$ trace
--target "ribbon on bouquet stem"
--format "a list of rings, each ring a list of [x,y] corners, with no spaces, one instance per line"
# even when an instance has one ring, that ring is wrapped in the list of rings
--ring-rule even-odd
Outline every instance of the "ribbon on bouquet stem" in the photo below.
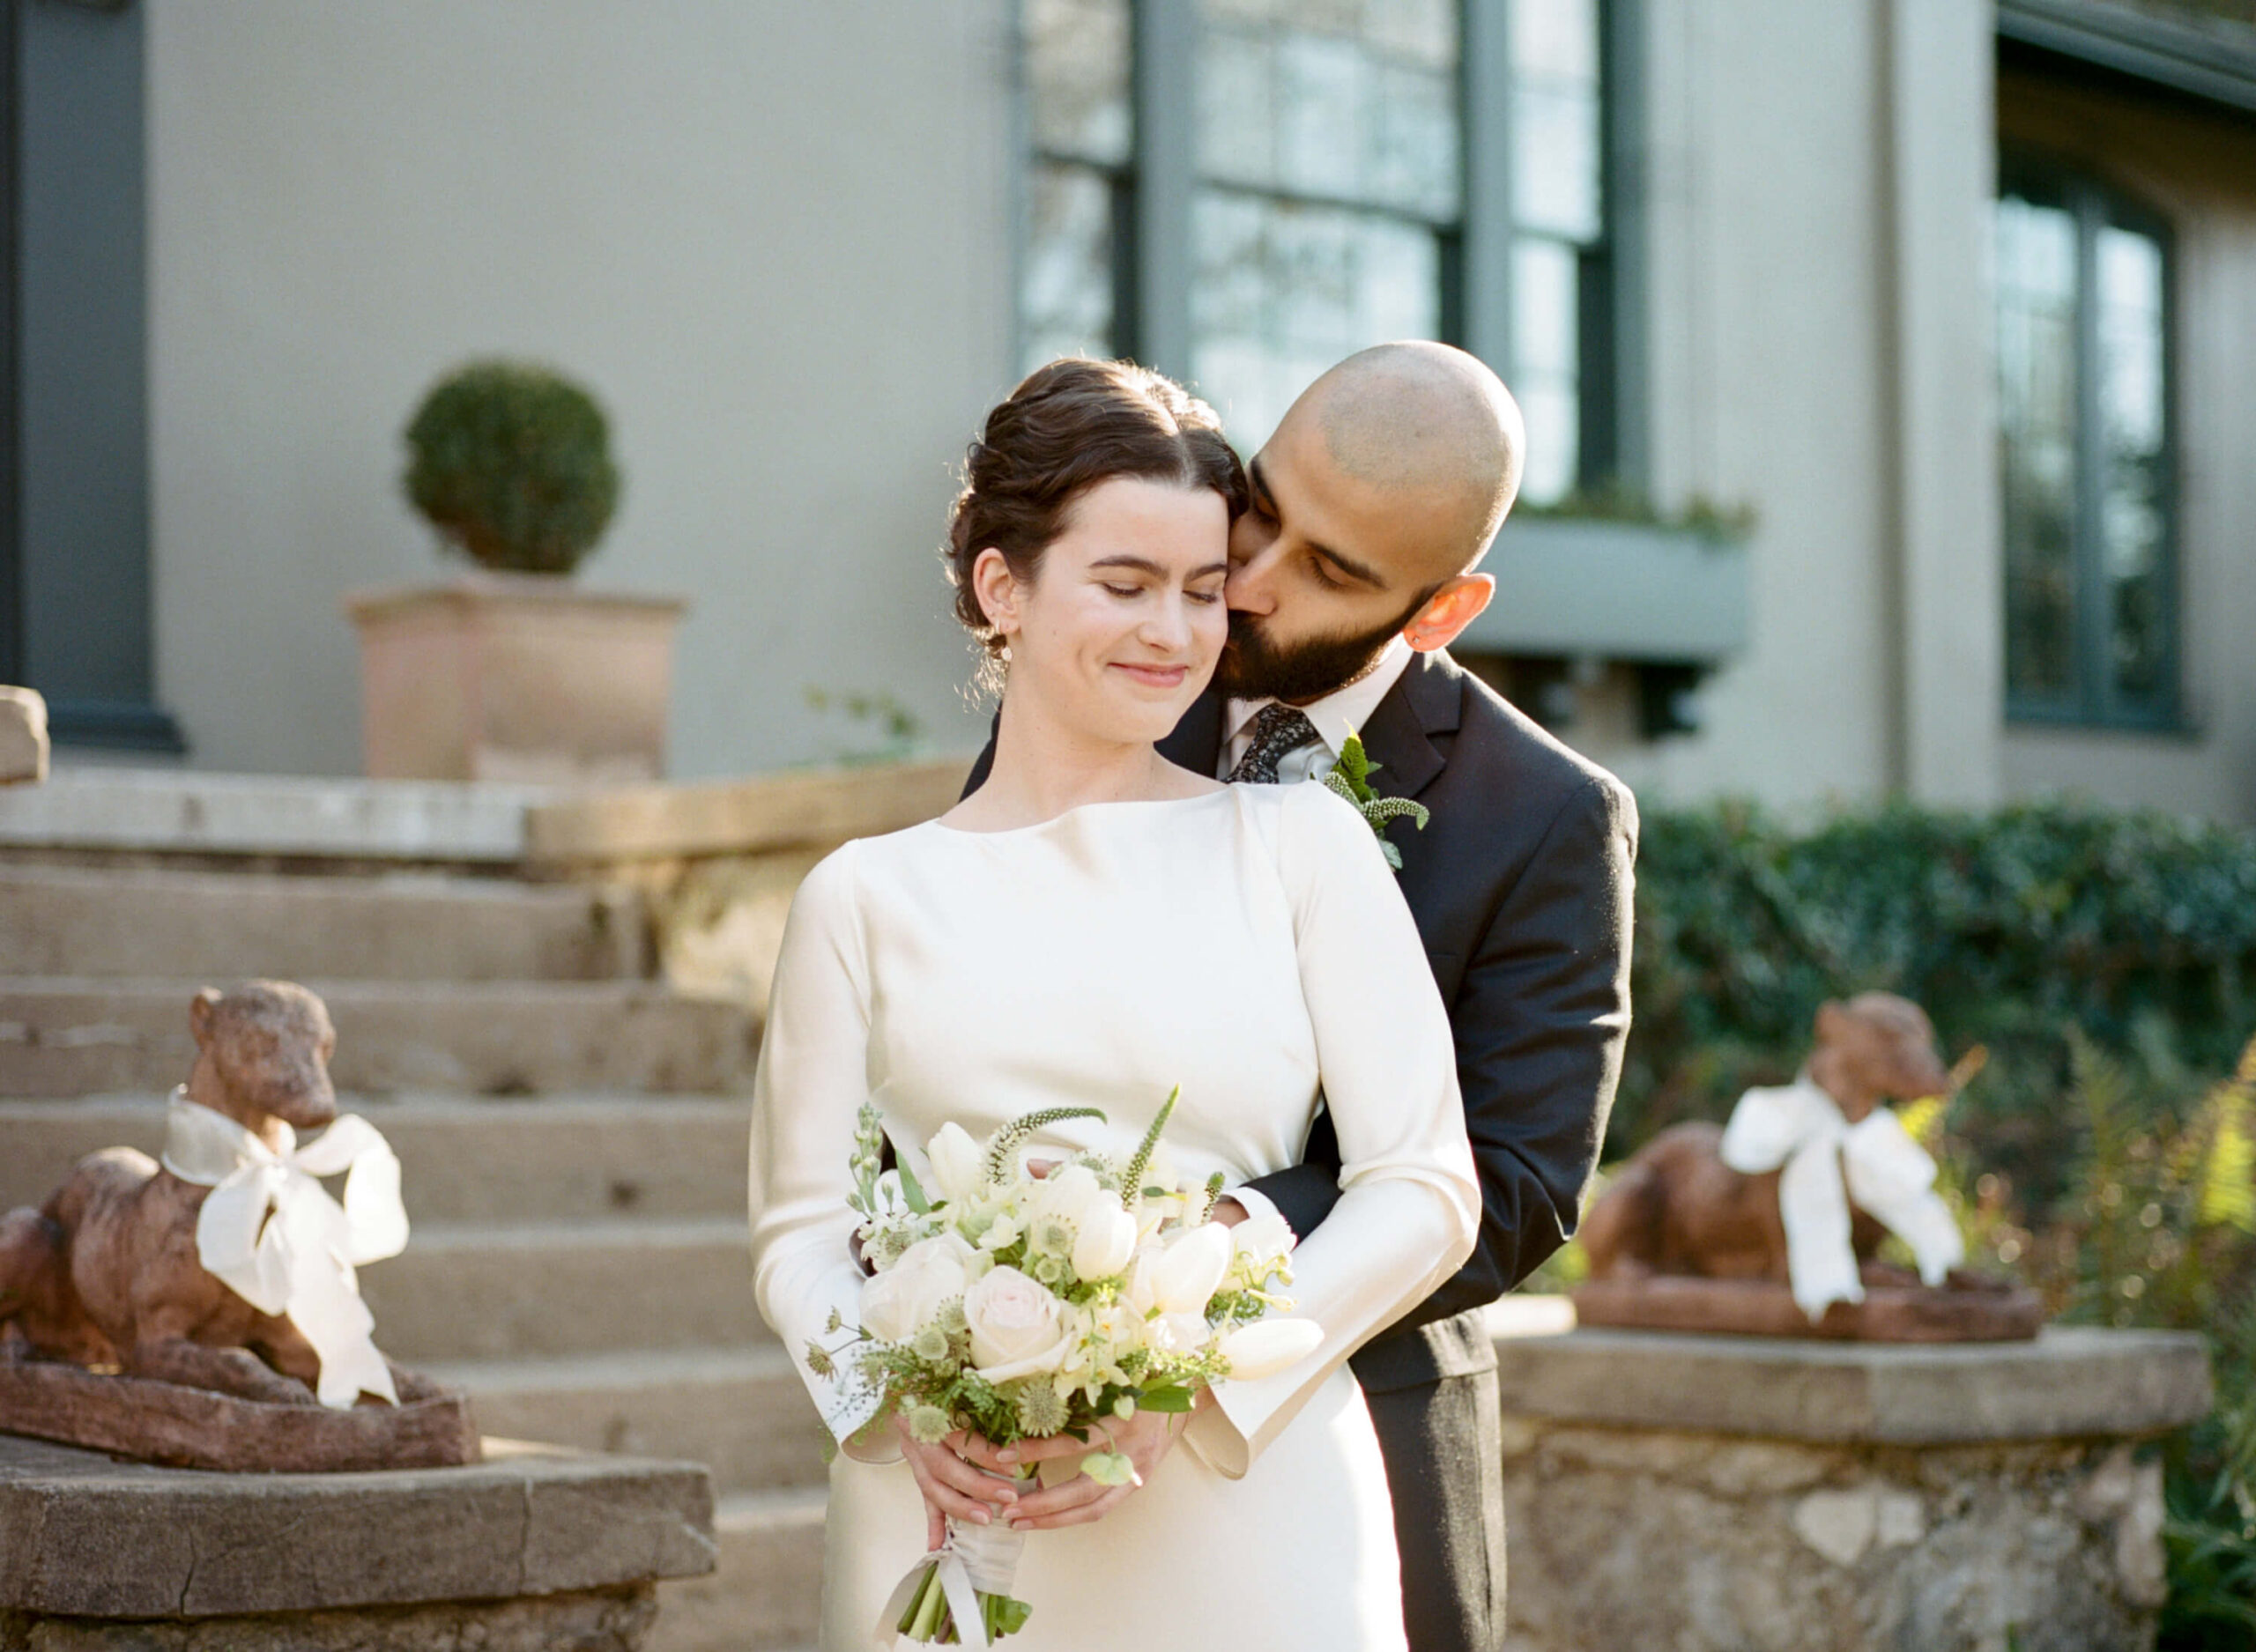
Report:
[[[946,1535],[940,1547],[918,1559],[888,1597],[876,1628],[876,1645],[889,1649],[901,1644],[899,1625],[929,1571],[936,1573],[961,1645],[983,1648],[990,1646],[978,1595],[1010,1596],[1028,1534],[1000,1522],[984,1525],[959,1522],[952,1516],[946,1518]],[[1018,1478],[982,1470],[997,1478]]]

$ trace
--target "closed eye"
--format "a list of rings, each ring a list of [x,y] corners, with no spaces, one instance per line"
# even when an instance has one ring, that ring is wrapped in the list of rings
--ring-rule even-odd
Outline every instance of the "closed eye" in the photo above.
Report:
[[[1138,587],[1126,587],[1107,583],[1103,588],[1116,596],[1124,599],[1131,599],[1141,595],[1141,589]]]
[[[1320,560],[1310,560],[1310,567],[1315,578],[1320,585],[1329,589],[1339,590],[1347,589],[1346,582],[1332,576],[1327,572]]]

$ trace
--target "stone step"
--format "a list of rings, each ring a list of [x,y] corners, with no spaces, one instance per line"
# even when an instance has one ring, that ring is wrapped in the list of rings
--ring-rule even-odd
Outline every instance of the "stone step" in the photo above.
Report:
[[[417,1228],[404,1254],[360,1270],[360,1288],[375,1316],[378,1344],[404,1364],[694,1348],[738,1348],[769,1339],[753,1304],[746,1224],[736,1220],[623,1221],[539,1226],[430,1224]]]
[[[732,1494],[716,1500],[715,1528],[718,1548],[716,1568],[707,1577],[660,1584],[658,1617],[649,1652],[778,1652],[814,1644],[820,1627],[823,1530],[827,1488],[817,1486],[777,1492]]]
[[[306,982],[326,999],[339,1037],[331,1072],[339,1090],[384,1093],[427,1091],[500,1095],[596,1090],[698,1093],[738,1092],[749,1086],[757,1046],[757,1019],[732,1004],[689,999],[650,982]],[[187,1010],[200,981],[0,977],[0,1096],[56,1097],[167,1089],[185,1078],[194,1055]]]
[[[643,904],[635,892],[620,885],[528,885],[495,878],[401,873],[360,878],[115,868],[0,864],[0,956],[11,974],[85,977],[192,976],[222,984],[251,977],[441,981],[581,981],[641,978],[649,971]]]
[[[748,1103],[741,1097],[627,1095],[505,1098],[421,1095],[395,1099],[341,1096],[342,1108],[363,1115],[381,1130],[402,1160],[404,1200],[414,1222],[536,1223],[625,1218],[740,1217],[745,1209]],[[164,1099],[144,1096],[0,1101],[0,1210],[41,1203],[81,1156],[115,1145],[160,1153],[164,1132]]]
[[[541,1359],[443,1363],[426,1367],[434,1376],[464,1389],[471,1396],[479,1426],[486,1433],[553,1442],[579,1449],[698,1462],[710,1469],[717,1489],[728,1493],[823,1485],[825,1431],[785,1349],[772,1344],[736,1349],[636,1352]]]

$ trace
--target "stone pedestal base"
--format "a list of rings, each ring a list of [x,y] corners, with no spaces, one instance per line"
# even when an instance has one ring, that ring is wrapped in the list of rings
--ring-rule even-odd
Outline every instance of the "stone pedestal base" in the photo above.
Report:
[[[640,1652],[658,1612],[652,1585],[492,1602],[455,1602],[406,1607],[373,1607],[271,1615],[229,1616],[184,1622],[115,1621],[0,1613],[0,1652]]]
[[[2206,1353],[2197,1337],[2053,1330],[2034,1343],[1946,1348],[1832,1345],[1611,1330],[1501,1337],[1511,1652],[1612,1652],[1625,1647],[1747,1648],[1748,1652],[2147,1652],[2163,1595],[2161,1471],[2143,1442],[2204,1413],[2210,1401]]]
[[[326,1474],[233,1474],[157,1468],[0,1434],[0,1652],[639,1652],[656,1619],[655,1582],[710,1573],[716,1556],[709,1477],[702,1466],[577,1454],[488,1438],[483,1463],[461,1467]]]

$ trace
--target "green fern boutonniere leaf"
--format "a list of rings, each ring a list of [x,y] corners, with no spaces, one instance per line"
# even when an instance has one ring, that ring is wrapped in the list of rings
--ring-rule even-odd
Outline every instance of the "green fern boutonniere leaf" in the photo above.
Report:
[[[1336,762],[1323,781],[1328,788],[1357,808],[1377,837],[1379,847],[1391,867],[1399,873],[1404,864],[1399,849],[1384,836],[1386,823],[1397,818],[1410,818],[1417,830],[1423,830],[1430,818],[1430,811],[1413,800],[1377,795],[1369,783],[1369,776],[1381,766],[1372,762],[1358,735],[1350,734]]]

